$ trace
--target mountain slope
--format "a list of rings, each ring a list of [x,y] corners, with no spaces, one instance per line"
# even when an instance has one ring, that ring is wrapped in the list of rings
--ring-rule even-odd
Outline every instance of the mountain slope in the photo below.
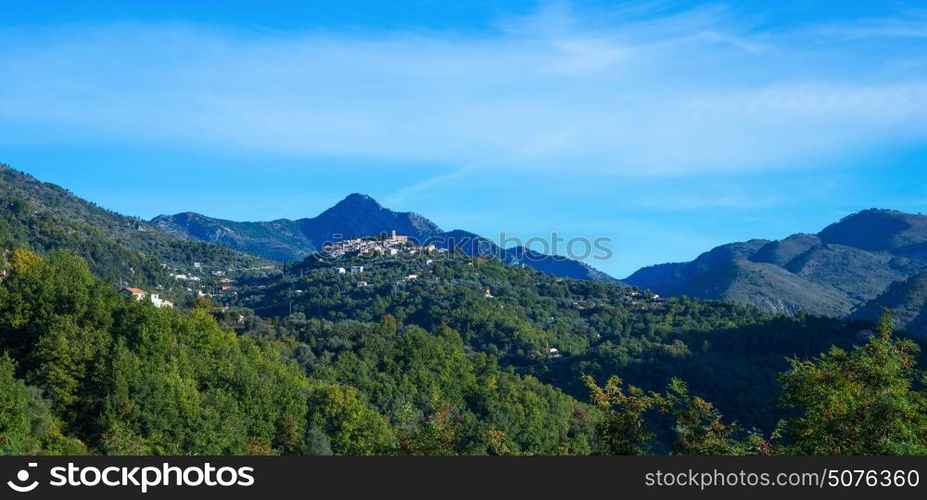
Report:
[[[778,373],[788,367],[785,357],[811,357],[832,345],[851,346],[860,327],[830,318],[775,315],[735,303],[684,299],[657,300],[644,293],[617,284],[557,278],[522,266],[508,266],[496,259],[474,259],[455,253],[445,258],[424,255],[366,258],[357,254],[332,263],[310,258],[286,269],[284,274],[243,283],[230,306],[249,309],[266,321],[287,321],[281,333],[312,344],[313,355],[298,355],[308,367],[345,355],[346,344],[333,333],[334,324],[349,325],[387,321],[432,330],[450,327],[474,352],[485,353],[519,373],[532,375],[582,399],[588,397],[588,389],[581,380],[584,373],[602,381],[615,374],[645,390],[661,390],[671,377],[682,377],[697,394],[710,395],[728,416],[747,425],[770,429],[783,415],[771,402],[776,398]],[[350,355],[344,366],[350,373],[366,377]],[[383,345],[366,334],[358,336],[367,345]],[[353,265],[364,267],[357,273],[338,271]],[[381,400],[392,405],[394,393]]]
[[[745,304],[750,304],[767,311],[795,313],[802,309],[814,314],[829,316],[842,316],[853,307],[853,303],[838,291],[830,287],[801,279],[781,267],[766,263],[758,263],[743,259],[736,259],[731,261],[723,262],[698,275],[677,290],[676,294],[718,300],[729,300]]]
[[[560,277],[604,281],[615,281],[610,276],[581,262],[562,257],[546,255],[519,247],[503,249],[488,239],[463,230],[443,231],[434,222],[415,212],[395,212],[384,207],[370,196],[354,193],[315,217],[292,221],[284,219],[270,222],[236,222],[210,218],[196,213],[185,213],[169,216],[162,215],[151,221],[163,231],[190,239],[214,243],[280,261],[297,261],[322,248],[326,242],[369,236],[395,231],[421,243],[430,242],[441,248],[456,249],[470,256],[491,256],[513,265],[520,264]]]
[[[394,230],[419,241],[438,236],[442,233],[436,225],[419,214],[395,212],[383,207],[368,195],[352,194],[316,217],[293,220],[283,219],[267,222],[238,222],[213,218],[190,212],[156,217],[151,222],[163,231],[187,238],[217,244],[280,261],[298,261],[321,248],[325,242],[374,235]]]
[[[895,282],[876,298],[863,305],[851,314],[851,318],[856,319],[873,320],[878,318],[884,308],[892,309],[896,327],[906,330],[911,333],[921,335],[927,335],[927,273],[920,273],[906,280]]]
[[[468,256],[487,256],[496,258],[510,265],[522,265],[561,278],[566,278],[619,283],[614,278],[582,262],[559,256],[553,256],[544,254],[519,246],[504,249],[488,239],[473,233],[461,230],[454,230],[442,234],[434,240],[437,246],[458,252]]]
[[[187,212],[169,216],[163,215],[150,221],[162,231],[184,238],[207,242],[262,256],[271,260],[286,261],[299,259],[314,249],[312,242],[304,235],[298,222],[283,220],[267,222],[238,222],[216,219],[191,212]]]
[[[890,210],[871,209],[851,215],[815,234],[797,234],[778,241],[755,240],[724,245],[703,254],[691,262],[659,265],[641,269],[622,281],[666,295],[687,295],[704,298],[733,300],[754,305],[769,311],[794,313],[799,310],[831,316],[845,316],[858,306],[876,297],[894,282],[905,279],[927,268],[927,217]]]
[[[821,231],[818,236],[825,243],[835,243],[871,251],[887,251],[895,255],[912,255],[922,257],[927,256],[927,216],[891,210],[870,209],[849,216]]]
[[[147,222],[103,209],[55,185],[41,182],[33,177],[0,164],[0,248],[7,249],[17,246],[23,246],[42,252],[58,249],[71,249],[87,259],[96,274],[112,281],[139,286],[171,285],[174,281],[169,275],[170,269],[186,272],[195,270],[197,262],[203,267],[228,270],[269,265],[268,261],[221,247],[183,239],[162,232]]]

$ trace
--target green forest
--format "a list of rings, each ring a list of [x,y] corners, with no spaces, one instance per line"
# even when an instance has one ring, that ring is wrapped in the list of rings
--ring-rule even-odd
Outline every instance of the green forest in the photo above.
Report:
[[[918,344],[893,330],[888,312],[876,326],[803,315],[781,316],[730,303],[661,298],[626,286],[561,279],[482,258],[364,260],[362,275],[339,274],[346,262],[326,263],[310,258],[279,275],[242,278],[228,309],[203,298],[186,310],[161,309],[117,295],[118,285],[94,274],[85,259],[66,249],[37,254],[18,247],[5,255],[0,291],[0,450],[8,454],[171,454],[456,455],[704,454],[757,455],[794,454],[927,454],[927,400]]]

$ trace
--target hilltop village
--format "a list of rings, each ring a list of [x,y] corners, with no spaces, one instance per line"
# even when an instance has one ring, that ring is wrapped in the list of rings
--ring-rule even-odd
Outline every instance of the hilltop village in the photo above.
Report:
[[[416,255],[424,252],[428,253],[445,250],[437,248],[434,244],[419,245],[407,235],[398,235],[394,229],[390,234],[383,234],[377,237],[357,238],[324,244],[322,255],[330,260],[347,255],[357,254],[363,257],[376,256],[395,256],[401,254]]]
[[[415,256],[443,254],[447,251],[433,244],[419,245],[407,235],[399,235],[395,230],[378,236],[348,239],[326,244],[318,255],[319,259],[330,262],[340,258],[357,258],[362,260],[377,257]],[[170,273],[170,277],[176,281],[179,287],[174,293],[187,293],[196,298],[210,297],[221,302],[234,301],[233,297],[237,295],[240,275],[243,272],[271,272],[273,268],[263,267],[235,271],[229,270],[208,270],[204,264],[195,262],[193,271],[201,271],[197,274],[177,270]],[[151,292],[126,284],[119,294],[139,300],[150,300],[158,307],[173,307],[174,303],[161,297],[157,292]],[[335,268],[334,273],[360,275],[366,270],[361,264]],[[369,284],[365,281],[359,281],[356,286],[364,287]],[[404,276],[403,281],[415,279],[416,275]],[[253,275],[248,279],[253,281]]]

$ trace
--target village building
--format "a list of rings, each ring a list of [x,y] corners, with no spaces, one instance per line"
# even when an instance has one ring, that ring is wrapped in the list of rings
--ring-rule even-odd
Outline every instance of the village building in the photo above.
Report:
[[[126,287],[119,291],[119,294],[128,297],[133,298],[138,301],[143,300],[147,296],[147,292],[141,289],[135,288]]]
[[[165,299],[160,298],[159,294],[151,294],[150,297],[151,302],[158,308],[173,308],[174,306],[173,302]]]
[[[155,307],[160,308],[174,308],[174,303],[168,300],[160,298],[159,294],[149,294],[143,289],[127,287],[120,290],[118,293],[123,296],[139,301],[148,298]]]

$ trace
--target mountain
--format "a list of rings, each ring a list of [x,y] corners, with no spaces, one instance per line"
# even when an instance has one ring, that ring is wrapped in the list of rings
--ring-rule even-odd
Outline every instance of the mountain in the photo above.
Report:
[[[395,231],[421,243],[428,242],[442,248],[453,248],[471,256],[491,256],[513,265],[524,265],[558,277],[605,281],[616,281],[610,276],[581,262],[557,256],[545,255],[520,247],[503,249],[488,239],[463,230],[444,231],[433,222],[421,215],[413,212],[396,212],[382,206],[370,196],[354,193],[315,217],[295,220],[284,219],[267,222],[238,222],[216,219],[193,213],[159,216],[150,222],[163,231],[185,238],[222,245],[277,261],[299,261],[321,248],[326,242],[374,235]]]
[[[211,218],[200,214],[189,212],[173,215],[161,215],[150,222],[163,231],[190,239],[213,243],[279,261],[297,261],[320,249],[325,242],[374,235],[395,230],[419,241],[438,236],[443,233],[435,224],[419,214],[395,212],[385,208],[369,196],[354,193],[316,217],[296,220],[283,219],[267,222],[238,222]]]
[[[884,308],[892,309],[896,327],[914,334],[927,336],[927,273],[919,273],[906,280],[893,283],[882,294],[858,308],[851,316],[852,319],[860,319],[871,320],[878,317]]]
[[[888,251],[896,255],[914,256],[922,258],[927,257],[927,216],[919,214],[908,214],[900,211],[871,209],[847,217],[835,224],[829,226],[819,233],[821,240],[826,243],[840,244],[871,251]]]
[[[192,212],[186,212],[168,216],[161,215],[150,222],[163,231],[186,239],[202,241],[227,247],[278,261],[287,261],[301,258],[315,249],[311,241],[307,238],[298,222],[286,220],[266,222],[238,222],[216,219]]]
[[[510,265],[517,266],[526,266],[556,277],[618,283],[614,278],[582,262],[559,256],[546,255],[521,246],[512,247],[504,249],[497,245],[493,241],[473,233],[461,230],[454,230],[442,234],[438,239],[438,246],[455,250],[469,256],[487,256],[496,258]]]
[[[31,176],[0,164],[0,255],[11,248],[21,246],[42,253],[58,249],[71,249],[86,259],[96,274],[114,282],[139,286],[171,286],[176,281],[169,276],[172,270],[189,273],[203,269],[230,270],[272,265],[269,261],[226,248],[181,238],[161,231],[155,226],[139,219],[125,216],[99,207],[53,184],[42,182]]]
[[[414,212],[395,212],[384,207],[370,196],[356,193],[348,196],[343,200],[314,218],[299,220],[304,233],[314,242],[321,244],[331,240],[338,234],[344,239],[368,236],[395,231],[400,234],[404,234],[417,241],[421,241],[440,236],[442,232],[438,226],[426,218]]]
[[[927,269],[927,216],[890,210],[870,209],[849,216],[827,227],[817,234],[796,234],[779,241],[757,240],[723,245],[701,255],[692,262],[664,264],[643,268],[622,281],[666,295],[732,300],[756,306],[768,311],[793,313],[802,310],[815,314],[842,317],[883,293],[891,285]]]

